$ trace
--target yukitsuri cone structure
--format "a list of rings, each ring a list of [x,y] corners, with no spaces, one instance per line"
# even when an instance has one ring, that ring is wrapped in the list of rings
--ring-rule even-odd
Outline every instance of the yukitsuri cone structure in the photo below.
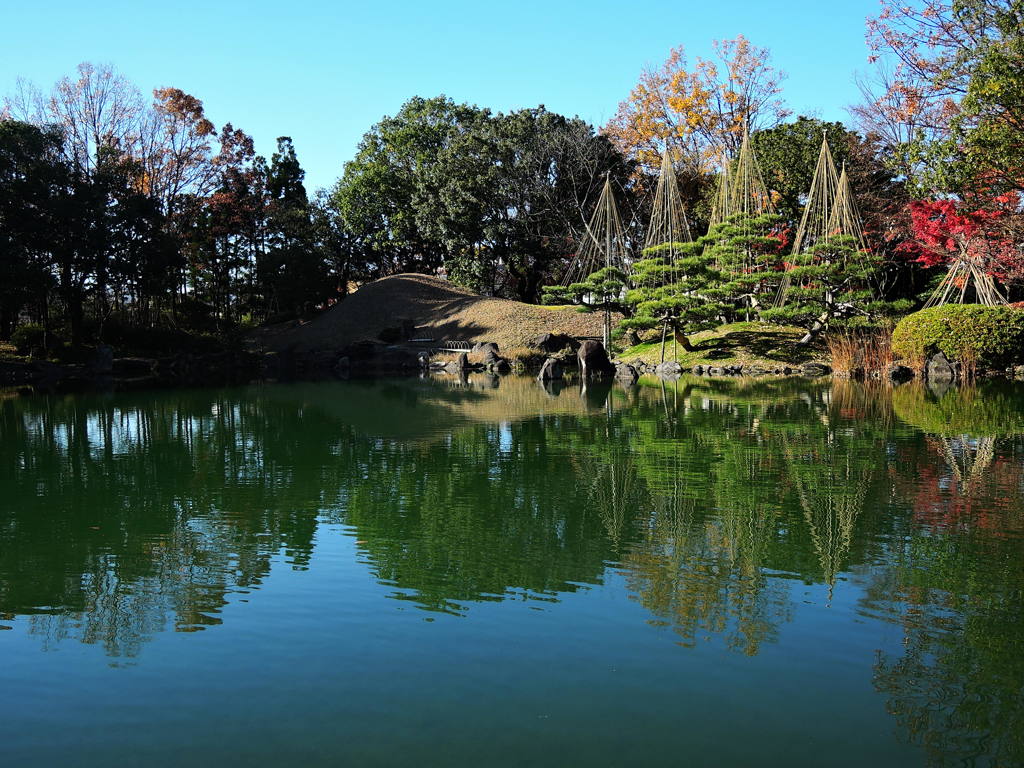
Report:
[[[854,237],[861,252],[867,252],[868,246],[863,231],[862,220],[852,190],[844,161],[837,185],[837,189],[832,211],[827,228],[828,236],[843,235]]]
[[[582,245],[563,278],[562,284],[567,285],[584,280],[594,272],[605,267],[615,267],[626,271],[628,264],[628,253],[625,242],[624,231],[609,178],[607,176],[593,214],[587,225]]]
[[[743,137],[731,183],[731,214],[745,214],[753,217],[774,212],[774,207],[764,181],[760,167],[750,141],[748,129],[745,123]]]
[[[868,247],[863,231],[863,225],[844,162],[839,178],[835,177],[835,167],[827,141],[824,137],[804,211],[794,242],[792,253],[794,264],[801,253],[830,238],[840,236],[854,237],[860,254],[867,254]],[[776,302],[776,306],[783,306],[791,280],[787,275],[783,280]],[[879,293],[877,286],[872,285],[872,292]]]
[[[732,203],[731,182],[730,178],[731,172],[730,164],[727,158],[723,157],[715,196],[709,221],[709,230],[729,218],[732,214]]]
[[[835,201],[839,185],[839,181],[827,138],[823,139],[803,214],[794,241],[792,253],[796,254],[829,236]]]
[[[1000,290],[990,272],[992,266],[986,248],[978,246],[977,240],[965,235],[959,235],[956,240],[959,251],[958,255],[950,262],[947,273],[926,303],[925,307],[939,306],[950,303],[965,303],[972,297],[969,289],[973,287],[974,299],[976,303],[991,306],[999,306],[1009,303],[1006,297]]]
[[[665,243],[684,242],[691,242],[692,238],[688,220],[683,206],[669,152],[667,148],[662,157],[661,167],[651,217],[645,242],[645,248]]]
[[[745,123],[741,146],[736,158],[732,163],[723,157],[722,169],[709,223],[709,229],[736,214],[755,216],[775,211],[755,154],[750,142],[749,132]]]
[[[645,249],[657,246],[667,246],[659,254],[668,266],[674,266],[678,254],[677,243],[692,242],[691,232],[679,191],[668,148],[662,156],[661,167],[651,216],[644,244]]]
[[[833,158],[827,140],[824,135],[818,158],[812,177],[809,191],[801,220],[795,237],[791,254],[796,257],[804,250],[825,239],[829,235],[835,200],[839,183]],[[775,304],[778,308],[785,303],[787,293],[792,279],[788,275],[783,278]]]
[[[607,176],[593,214],[587,226],[583,244],[563,278],[563,286],[584,281],[593,273],[604,268],[612,267],[627,272],[629,259],[622,222],[617,207],[609,176]],[[610,341],[611,327],[610,309],[606,306],[604,310],[604,344],[607,349]]]

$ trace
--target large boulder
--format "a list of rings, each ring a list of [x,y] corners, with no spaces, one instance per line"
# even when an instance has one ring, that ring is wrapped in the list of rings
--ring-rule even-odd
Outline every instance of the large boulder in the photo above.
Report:
[[[890,364],[886,371],[886,375],[889,380],[894,383],[903,383],[912,380],[915,376],[913,369],[907,366],[896,364]]]
[[[660,378],[678,378],[683,372],[682,366],[678,362],[672,361],[667,361],[657,364],[655,372]]]
[[[499,348],[498,344],[493,342],[479,342],[474,345],[471,350],[471,354],[482,357],[486,363],[491,361],[487,358],[494,358],[498,356]]]
[[[957,368],[942,352],[937,352],[928,359],[925,370],[927,380],[937,382],[951,382],[956,380],[958,375]]]
[[[556,358],[548,358],[541,368],[537,378],[542,382],[558,380],[563,379],[563,373],[561,364]]]
[[[589,340],[582,342],[577,352],[581,376],[588,378],[610,376],[614,376],[615,368],[610,361],[604,346],[598,341]]]
[[[554,333],[546,333],[537,337],[533,340],[532,345],[548,354],[553,354],[568,348],[574,351],[578,350],[580,343],[572,337],[564,334]]]

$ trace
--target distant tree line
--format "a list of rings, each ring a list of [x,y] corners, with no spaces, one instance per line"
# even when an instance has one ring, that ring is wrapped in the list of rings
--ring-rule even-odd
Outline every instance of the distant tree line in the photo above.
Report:
[[[414,98],[369,129],[334,187],[309,195],[292,140],[282,137],[269,161],[256,155],[251,137],[229,123],[217,130],[196,97],[175,88],[158,88],[150,99],[109,67],[85,64],[46,93],[25,86],[6,98],[0,116],[0,340],[28,323],[43,338],[79,345],[103,341],[125,345],[226,334],[249,325],[310,314],[341,299],[353,284],[404,271],[437,274],[486,294],[538,302],[545,286],[558,285],[587,238],[586,226],[606,177],[611,180],[635,261],[640,259],[661,153],[670,152],[693,237],[707,233],[719,175],[748,129],[777,215],[769,227],[782,252],[801,215],[822,135],[827,135],[837,163],[845,163],[888,300],[913,305],[961,251],[980,253],[1013,295],[1024,279],[1022,82],[1024,77],[1024,11],[1019,0],[929,0],[908,7],[887,2],[867,31],[877,59],[855,112],[859,129],[792,114],[781,97],[784,74],[772,67],[769,52],[741,37],[716,43],[714,60],[690,59],[677,47],[660,67],[648,69],[603,129],[538,107],[501,114],[446,98]],[[707,256],[697,245],[692,264],[700,266]]]
[[[75,79],[63,79],[47,94],[25,88],[6,102],[0,126],[0,338],[9,338],[19,322],[38,323],[46,332],[77,345],[102,339],[131,344],[163,338],[150,332],[214,334],[280,316],[295,316],[336,297],[350,278],[356,247],[339,229],[327,196],[310,199],[291,138],[281,137],[269,162],[255,153],[252,138],[229,123],[219,130],[206,118],[201,101],[175,88],[156,89],[149,103],[134,86],[110,68],[82,64]]]

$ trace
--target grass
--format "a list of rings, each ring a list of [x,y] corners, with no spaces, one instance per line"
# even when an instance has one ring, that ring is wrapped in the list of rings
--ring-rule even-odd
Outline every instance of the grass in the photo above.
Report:
[[[677,359],[684,368],[699,365],[723,366],[730,365],[758,366],[770,369],[781,366],[796,366],[811,362],[828,362],[828,352],[819,341],[803,348],[796,344],[807,331],[796,327],[763,324],[758,322],[741,322],[724,325],[714,330],[693,334],[689,338],[695,350],[688,352],[677,346],[675,357],[671,336],[666,341],[665,360]],[[626,349],[617,356],[624,361],[642,360],[647,363],[659,363],[661,354],[660,335],[652,332],[650,341]]]
[[[891,330],[885,329],[876,332],[864,333],[841,333],[831,336],[826,340],[833,370],[840,374],[856,377],[867,372],[886,371],[894,360],[891,344]]]
[[[426,275],[399,274],[368,283],[339,303],[304,324],[291,323],[256,330],[250,336],[254,342],[270,350],[282,350],[294,346],[309,348],[340,348],[363,339],[379,339],[381,331],[400,328],[404,319],[416,327],[416,336],[441,341],[486,341],[498,343],[503,355],[506,349],[529,346],[533,339],[544,333],[562,333],[572,336],[601,336],[603,320],[602,313],[579,313],[574,306],[530,305],[511,300],[480,296],[453,284]]]

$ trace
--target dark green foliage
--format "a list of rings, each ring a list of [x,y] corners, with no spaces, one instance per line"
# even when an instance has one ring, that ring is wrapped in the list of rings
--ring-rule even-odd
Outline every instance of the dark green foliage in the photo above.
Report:
[[[801,326],[815,332],[824,328],[838,326],[846,328],[867,327],[876,325],[884,318],[909,308],[909,302],[888,302],[878,298],[878,283],[876,274],[881,265],[871,253],[859,250],[857,239],[849,236],[836,236],[819,243],[806,251],[793,257],[794,265],[787,273],[790,283],[782,306],[769,308],[760,313],[763,319],[784,324]]]
[[[817,119],[800,116],[795,121],[781,124],[776,127],[755,132],[751,138],[767,187],[776,193],[775,205],[778,212],[785,220],[795,224],[799,222],[804,201],[820,150],[823,135],[827,137],[837,168],[848,158],[850,142],[856,136],[839,122],[827,122]]]
[[[624,271],[616,267],[605,267],[589,275],[586,280],[566,286],[544,286],[543,291],[543,303],[551,305],[566,304],[577,304],[584,310],[605,309],[622,312],[626,312],[626,304],[624,300],[628,283],[628,277]]]
[[[36,353],[44,350],[46,334],[44,327],[36,323],[26,323],[18,327],[10,336],[10,340],[16,349],[18,353],[23,355]]]
[[[282,138],[269,166],[254,153],[251,138],[227,124],[219,134],[220,153],[208,159],[209,185],[201,195],[192,190],[166,201],[150,185],[146,163],[116,146],[99,143],[91,152],[87,169],[75,161],[62,130],[0,119],[0,338],[9,338],[19,322],[38,322],[48,337],[64,333],[75,348],[103,341],[136,350],[151,347],[152,333],[164,340],[156,347],[172,346],[176,338],[187,348],[204,346],[199,334],[230,334],[237,328],[279,313],[291,318],[335,297],[339,286],[364,273],[352,260],[360,245],[337,231],[337,215],[322,198],[311,202],[303,185],[304,174],[289,138]]]
[[[279,137],[278,151],[273,155],[267,173],[267,233],[268,247],[258,264],[260,285],[265,295],[267,312],[282,311],[295,316],[307,313],[310,307],[330,297],[334,288],[329,276],[324,252],[316,241],[312,209],[303,181],[305,174],[300,165],[290,137]]]
[[[720,287],[723,275],[716,269],[703,240],[694,243],[663,244],[644,249],[641,260],[634,264],[632,278],[634,287],[626,297],[634,315],[622,322],[624,329],[645,330],[662,327],[668,331],[688,334],[717,326],[719,316],[724,309]]]
[[[345,171],[334,192],[334,201],[346,227],[366,244],[377,276],[404,271],[437,272],[443,267],[450,279],[480,292],[536,302],[544,284],[558,276],[578,246],[582,224],[580,213],[598,194],[604,173],[610,170],[619,189],[625,186],[631,168],[607,140],[582,120],[566,118],[541,108],[494,115],[489,111],[441,97],[431,99],[413,98],[394,116],[381,121],[364,136],[356,158],[345,166]]]
[[[764,214],[754,217],[738,214],[719,224],[698,242],[705,247],[704,254],[710,264],[714,264],[722,275],[721,292],[728,305],[729,319],[749,319],[750,313],[759,313],[774,300],[782,279],[782,253],[789,243],[789,233],[781,216],[774,214]]]
[[[996,368],[1024,362],[1024,311],[1009,307],[950,304],[921,310],[900,320],[893,332],[892,349],[897,356],[919,365],[926,357],[937,352],[942,352],[951,360],[977,364],[987,368]]]

